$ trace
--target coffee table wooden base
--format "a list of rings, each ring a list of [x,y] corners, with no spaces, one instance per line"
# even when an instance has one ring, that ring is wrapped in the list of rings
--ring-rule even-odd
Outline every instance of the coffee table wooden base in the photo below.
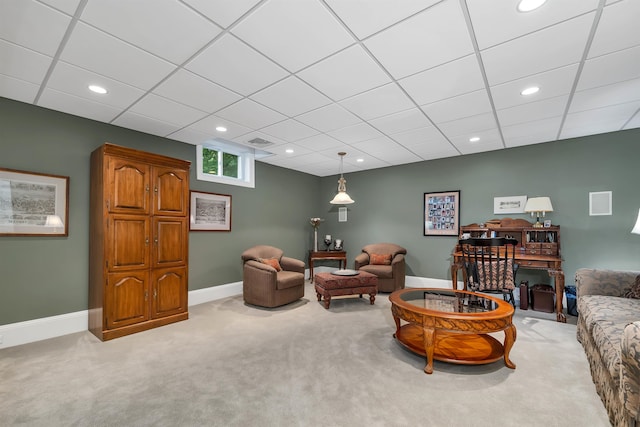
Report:
[[[492,363],[504,358],[504,349],[502,344],[490,335],[484,334],[464,334],[441,331],[437,331],[434,338],[433,360],[451,363],[472,365]],[[405,324],[393,335],[405,348],[419,355],[427,356],[427,351],[425,347],[424,332],[420,326],[413,324]],[[425,373],[432,373],[433,369],[425,367]]]

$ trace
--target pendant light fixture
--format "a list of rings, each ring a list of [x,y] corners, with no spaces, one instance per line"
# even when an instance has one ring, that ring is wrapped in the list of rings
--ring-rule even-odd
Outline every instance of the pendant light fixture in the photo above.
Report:
[[[343,176],[343,158],[346,154],[346,152],[339,152],[338,154],[340,157],[340,177],[338,181],[338,192],[334,198],[329,202],[332,204],[337,204],[341,205],[350,204],[354,203],[354,200],[350,198],[350,197],[346,192],[346,181]]]

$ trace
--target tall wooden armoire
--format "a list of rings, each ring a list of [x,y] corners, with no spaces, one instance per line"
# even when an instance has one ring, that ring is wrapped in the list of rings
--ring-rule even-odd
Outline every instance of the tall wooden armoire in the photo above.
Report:
[[[101,340],[107,340],[187,319],[188,315],[187,297],[188,293],[189,175],[190,162],[106,143],[91,154],[89,330]]]

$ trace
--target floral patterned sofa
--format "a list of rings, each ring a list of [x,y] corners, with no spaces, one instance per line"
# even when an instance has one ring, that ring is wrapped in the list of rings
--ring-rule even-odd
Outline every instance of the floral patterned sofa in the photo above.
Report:
[[[576,271],[577,305],[579,314],[577,324],[577,339],[584,347],[596,389],[606,408],[612,425],[617,426],[640,426],[640,301],[638,293],[640,285],[639,272],[589,269],[580,269]]]

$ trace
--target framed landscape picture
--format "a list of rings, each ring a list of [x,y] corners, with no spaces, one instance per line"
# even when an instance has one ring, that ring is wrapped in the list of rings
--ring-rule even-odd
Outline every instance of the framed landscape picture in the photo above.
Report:
[[[68,211],[69,177],[0,168],[0,236],[68,236]]]
[[[190,231],[231,231],[231,195],[191,191],[190,194]]]
[[[424,193],[424,236],[458,236],[459,232],[460,204],[460,191],[450,191],[448,192],[442,192]]]

